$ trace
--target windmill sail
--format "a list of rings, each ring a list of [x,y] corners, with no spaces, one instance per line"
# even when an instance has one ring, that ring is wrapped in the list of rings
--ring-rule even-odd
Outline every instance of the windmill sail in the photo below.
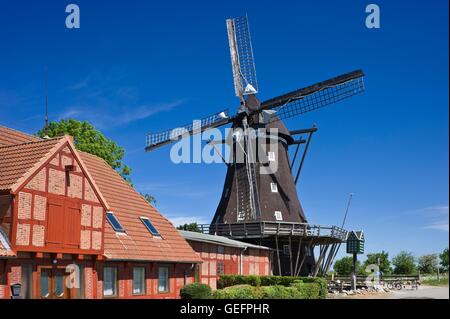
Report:
[[[258,93],[258,87],[252,47],[248,21],[247,17],[237,17],[239,18],[228,19],[226,20],[232,67],[235,92],[236,96],[240,97],[245,95]]]
[[[304,113],[318,109],[358,94],[364,92],[364,83],[363,78],[364,74],[361,70],[357,70],[301,89],[273,98],[261,103],[261,110],[275,110],[277,115],[272,118],[274,120],[285,119],[300,115]]]
[[[213,114],[202,119],[189,124],[172,129],[156,133],[149,133],[146,137],[146,145],[145,150],[150,151],[156,148],[173,142],[185,137],[195,134],[200,133],[208,129],[215,128],[227,124],[231,121],[228,110],[223,110],[223,111]]]

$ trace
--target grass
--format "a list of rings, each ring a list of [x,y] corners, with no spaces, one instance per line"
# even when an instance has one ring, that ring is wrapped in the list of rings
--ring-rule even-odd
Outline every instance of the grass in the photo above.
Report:
[[[449,284],[449,279],[448,275],[440,276],[440,280],[437,279],[437,275],[425,275],[427,276],[423,276],[421,280],[421,284],[425,285],[436,286],[448,286]]]

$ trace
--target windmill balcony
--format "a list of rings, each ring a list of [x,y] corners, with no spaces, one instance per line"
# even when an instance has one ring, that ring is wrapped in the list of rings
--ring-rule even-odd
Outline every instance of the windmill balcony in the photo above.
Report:
[[[341,243],[346,241],[347,231],[336,226],[311,225],[306,223],[278,222],[271,221],[251,221],[247,222],[214,224],[199,224],[202,233],[211,234],[239,239],[250,238],[261,238],[273,236],[299,237],[315,239],[315,244],[328,243]]]

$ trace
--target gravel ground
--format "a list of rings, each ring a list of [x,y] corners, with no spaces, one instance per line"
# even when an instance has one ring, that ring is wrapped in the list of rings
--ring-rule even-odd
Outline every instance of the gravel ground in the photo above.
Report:
[[[421,285],[418,290],[407,289],[397,290],[393,290],[389,292],[368,292],[364,294],[360,294],[350,295],[341,294],[335,295],[329,294],[329,299],[449,299],[449,286],[439,287],[431,286],[427,286]]]

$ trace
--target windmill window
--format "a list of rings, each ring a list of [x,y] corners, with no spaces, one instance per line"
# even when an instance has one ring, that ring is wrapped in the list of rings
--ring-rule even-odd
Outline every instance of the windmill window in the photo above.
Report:
[[[276,220],[278,221],[282,221],[283,220],[282,215],[283,214],[279,211],[275,211],[274,215]]]
[[[125,233],[125,229],[123,227],[120,223],[116,216],[111,212],[107,212],[106,214],[106,218],[108,222],[109,222],[113,229],[115,231],[119,233]]]
[[[146,227],[153,236],[161,237],[160,233],[159,232],[156,228],[147,217],[140,217],[141,220]]]
[[[278,191],[277,183],[270,183],[271,187],[271,192],[275,193],[279,192]]]
[[[276,161],[275,160],[275,152],[271,151],[269,151],[268,154],[268,160],[272,162]]]

